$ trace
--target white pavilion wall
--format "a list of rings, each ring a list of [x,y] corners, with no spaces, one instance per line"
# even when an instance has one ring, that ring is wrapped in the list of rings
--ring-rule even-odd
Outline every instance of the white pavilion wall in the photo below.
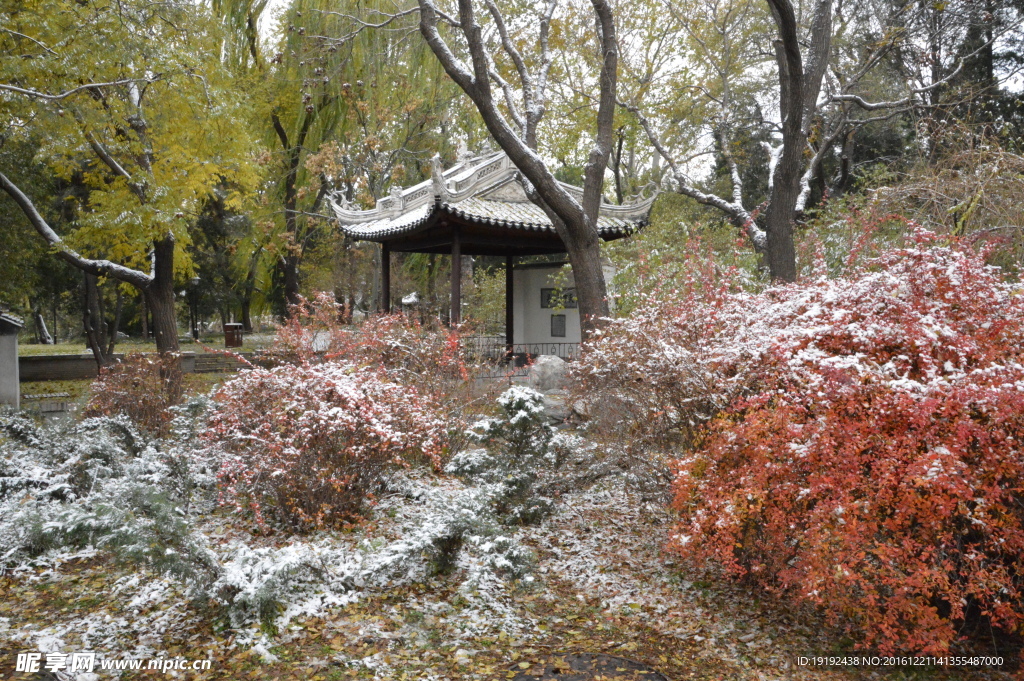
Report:
[[[18,337],[16,333],[0,334],[0,404],[6,404],[17,408],[19,404],[20,392],[18,354]]]
[[[513,335],[513,342],[517,344],[560,343],[580,343],[581,334],[578,308],[551,309],[542,307],[542,288],[571,287],[575,284],[570,270],[561,275],[563,269],[560,265],[552,267],[522,267],[513,269],[513,308],[514,312]],[[565,337],[560,337],[551,335],[551,317],[556,314],[565,315]]]

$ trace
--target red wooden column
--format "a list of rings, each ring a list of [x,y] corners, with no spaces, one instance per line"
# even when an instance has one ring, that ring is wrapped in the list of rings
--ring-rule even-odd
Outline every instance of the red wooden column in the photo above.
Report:
[[[460,231],[459,227],[453,227],[451,254],[451,284],[450,323],[454,326],[461,323],[461,289],[462,261]]]
[[[381,292],[380,311],[389,315],[392,311],[390,286],[391,282],[390,266],[391,262],[391,251],[390,246],[386,243],[381,243]]]
[[[514,303],[513,274],[513,256],[506,256],[505,261],[505,301],[506,351],[510,357],[514,349],[514,339],[513,335],[514,323],[514,316],[513,307]]]

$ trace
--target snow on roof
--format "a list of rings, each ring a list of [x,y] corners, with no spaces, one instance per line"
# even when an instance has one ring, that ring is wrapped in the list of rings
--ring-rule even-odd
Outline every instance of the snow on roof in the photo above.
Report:
[[[337,195],[331,198],[331,206],[342,230],[354,239],[382,241],[415,231],[436,216],[446,214],[474,223],[508,229],[555,233],[551,221],[539,207],[529,201],[519,179],[517,168],[502,151],[465,160],[443,172],[437,167],[432,178],[407,189],[393,188],[389,196],[378,200],[375,208],[368,210],[350,210],[337,200]],[[654,197],[628,205],[602,204],[597,226],[600,235],[607,240],[628,235],[646,224]],[[578,199],[582,199],[582,189],[560,182],[563,188]]]
[[[0,312],[0,333],[10,334],[11,333],[16,333],[25,325],[22,319],[5,312]]]

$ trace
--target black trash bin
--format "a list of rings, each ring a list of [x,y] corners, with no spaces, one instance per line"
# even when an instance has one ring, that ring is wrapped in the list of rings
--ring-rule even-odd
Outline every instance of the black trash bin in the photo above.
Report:
[[[225,341],[225,347],[230,348],[243,347],[243,325],[240,323],[228,323],[224,325]]]

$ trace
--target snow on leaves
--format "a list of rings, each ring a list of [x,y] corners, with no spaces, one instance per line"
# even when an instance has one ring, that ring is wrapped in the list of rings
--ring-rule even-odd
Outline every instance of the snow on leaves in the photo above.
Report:
[[[1024,623],[1021,564],[1024,559],[1024,524],[1017,499],[1024,482],[1019,443],[1024,434],[1024,299],[981,256],[918,230],[906,247],[887,251],[841,279],[812,281],[751,294],[729,287],[728,277],[706,278],[683,297],[647,307],[630,319],[616,322],[580,368],[585,386],[615,400],[630,423],[651,442],[683,433],[694,446],[676,462],[675,507],[683,515],[671,547],[684,557],[713,561],[770,589],[821,606],[828,615],[880,651],[946,652],[966,620],[979,617],[1009,631]]]
[[[205,435],[211,454],[221,460],[220,477],[223,498],[242,513],[250,513],[261,528],[271,520],[297,530],[312,530],[357,520],[363,513],[372,491],[389,472],[408,465],[409,461],[425,461],[439,467],[445,436],[445,423],[433,403],[413,389],[391,382],[381,371],[362,369],[346,362],[330,361],[321,364],[252,369],[225,384],[216,395],[218,402]]]

